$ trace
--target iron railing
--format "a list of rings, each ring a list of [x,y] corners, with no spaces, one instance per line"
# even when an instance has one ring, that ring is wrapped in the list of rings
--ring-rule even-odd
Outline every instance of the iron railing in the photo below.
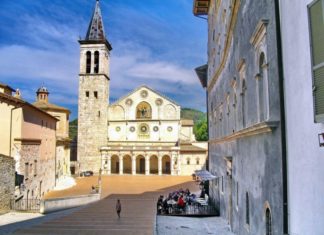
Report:
[[[11,210],[20,211],[35,212],[39,212],[40,208],[40,204],[41,200],[39,199],[21,199],[16,201],[16,199],[12,199],[10,204],[11,206]]]

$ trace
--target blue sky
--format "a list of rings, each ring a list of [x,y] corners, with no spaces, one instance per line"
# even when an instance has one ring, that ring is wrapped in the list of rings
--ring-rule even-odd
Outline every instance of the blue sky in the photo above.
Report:
[[[114,101],[140,85],[145,84],[166,95],[184,107],[190,107],[205,111],[205,92],[202,88],[194,72],[194,68],[206,63],[207,57],[206,51],[207,39],[207,21],[194,17],[192,13],[192,0],[100,0],[102,14],[104,19],[105,33],[113,48],[110,65],[110,100]],[[79,45],[77,41],[80,37],[84,38],[95,4],[95,0],[1,0],[0,19],[0,81],[21,90],[23,98],[30,102],[35,102],[35,91],[43,84],[50,90],[50,102],[70,108],[71,112],[71,120],[77,117],[78,84],[79,62]]]

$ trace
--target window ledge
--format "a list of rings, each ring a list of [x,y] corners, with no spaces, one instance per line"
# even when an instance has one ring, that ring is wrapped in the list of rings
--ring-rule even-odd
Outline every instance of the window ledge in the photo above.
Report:
[[[208,143],[219,143],[226,142],[237,139],[249,136],[257,135],[260,134],[270,132],[279,125],[279,121],[265,121],[267,122],[263,122],[255,124],[251,126],[238,131],[230,135],[225,136],[220,138],[216,138],[208,141],[210,142]]]

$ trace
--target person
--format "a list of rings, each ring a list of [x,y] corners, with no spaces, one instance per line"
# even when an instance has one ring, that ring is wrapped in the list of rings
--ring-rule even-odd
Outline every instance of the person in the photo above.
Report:
[[[183,198],[182,194],[179,198],[177,203],[179,208],[182,209],[184,209],[185,205],[185,203],[183,199]]]
[[[157,203],[157,213],[160,214],[161,214],[163,205],[163,195],[160,195],[160,196]]]
[[[116,210],[118,217],[119,218],[120,218],[121,206],[120,200],[118,198],[116,205]]]

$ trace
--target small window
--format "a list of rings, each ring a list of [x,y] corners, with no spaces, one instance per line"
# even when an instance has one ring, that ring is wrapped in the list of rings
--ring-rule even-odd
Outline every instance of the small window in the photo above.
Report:
[[[200,163],[200,159],[198,157],[196,160],[196,164],[199,165]]]
[[[86,97],[89,98],[89,91],[86,91]]]
[[[86,73],[91,73],[91,53],[89,50],[86,54]]]
[[[94,91],[94,96],[97,100],[98,96],[98,92],[96,91]]]
[[[34,160],[34,176],[37,176],[37,160]]]
[[[99,53],[97,50],[94,54],[94,73],[99,73]]]
[[[187,165],[190,165],[190,160],[191,159],[187,158]]]
[[[27,180],[29,175],[29,163],[25,163],[25,180]]]
[[[271,213],[269,208],[267,208],[266,211],[266,235],[272,235],[272,222]]]
[[[319,123],[324,123],[324,101],[323,103],[324,97],[324,46],[323,42],[324,38],[324,0],[317,0],[312,3],[309,7],[309,14],[310,34],[312,62],[313,84],[314,108],[315,122]]]
[[[98,112],[98,116],[99,118],[101,114],[99,110]]]
[[[249,195],[247,191],[246,193],[246,214],[245,218],[246,216],[246,221],[245,221],[248,226],[250,223],[249,208],[250,210],[249,205]]]

